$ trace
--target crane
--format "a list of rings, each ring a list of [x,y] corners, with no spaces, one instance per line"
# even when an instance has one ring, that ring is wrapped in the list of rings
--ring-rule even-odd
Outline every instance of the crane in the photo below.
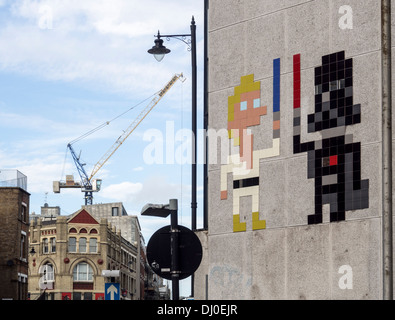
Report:
[[[54,193],[60,193],[60,189],[65,188],[80,188],[85,194],[85,205],[89,205],[93,204],[93,192],[99,192],[101,188],[102,179],[92,179],[97,173],[138,126],[158,103],[175,83],[178,80],[184,81],[183,74],[175,74],[169,82],[160,90],[123,133],[95,165],[90,175],[88,175],[84,167],[86,165],[80,161],[80,156],[77,156],[72,146],[73,142],[77,141],[77,139],[67,145],[75,164],[81,180],[80,182],[74,181],[74,177],[71,175],[66,175],[66,181],[53,181],[53,189]],[[95,129],[89,132],[97,131]],[[109,122],[104,123],[109,125]],[[104,125],[97,127],[100,128]]]

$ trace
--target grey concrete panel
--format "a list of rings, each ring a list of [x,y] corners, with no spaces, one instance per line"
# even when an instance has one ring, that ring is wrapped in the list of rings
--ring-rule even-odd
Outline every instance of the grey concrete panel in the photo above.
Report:
[[[245,75],[245,67],[244,63],[245,59],[245,51],[242,46],[245,42],[245,24],[237,24],[225,29],[221,29],[220,31],[211,32],[209,38],[209,46],[211,49],[209,52],[209,57],[210,61],[209,66],[209,91],[214,91],[239,85],[241,76]]]
[[[286,270],[287,266],[286,251],[286,229],[282,228],[280,229],[271,229],[254,231],[252,240],[253,242],[252,249],[252,276],[251,299],[285,299],[286,295]]]
[[[261,161],[260,166],[260,180],[259,193],[260,191],[259,200],[259,211],[261,215],[266,221],[266,228],[270,228],[283,226],[287,224],[287,213],[285,207],[281,205],[285,200],[285,196],[284,191],[286,187],[286,181],[287,181],[285,169],[286,161],[273,161],[268,159],[265,161]]]
[[[251,299],[252,275],[252,264],[251,249],[253,244],[252,237],[252,232],[244,232],[240,233],[216,235],[209,238],[209,271],[208,275],[209,279],[209,299]]]
[[[345,2],[341,0],[335,0],[333,1],[328,1],[330,4],[329,18],[331,22],[330,27],[330,35],[331,51],[334,52],[344,50],[346,43],[347,45],[347,49],[346,54],[351,55],[358,55],[364,52],[369,52],[378,50],[380,47],[380,22],[381,18],[380,3],[374,0],[358,1],[360,0],[352,0]],[[339,21],[346,12],[352,15],[352,29],[339,27]],[[343,5],[347,5],[346,10],[348,10],[342,14],[338,12]],[[342,24],[340,20],[340,25],[351,25],[348,23]]]
[[[290,263],[287,266],[287,299],[298,299],[302,300],[307,299],[328,299],[330,296],[330,268],[329,264],[330,258],[330,250],[327,244],[329,243],[329,234],[330,224],[323,225],[287,228],[287,259]]]
[[[239,23],[244,20],[244,14],[245,0],[216,0],[215,3],[210,3],[209,22],[209,29],[210,31],[229,26]]]
[[[374,218],[376,219],[360,220],[345,223],[345,222],[331,224],[331,236],[332,242],[331,249],[331,273],[332,277],[331,292],[331,299],[354,299],[358,300],[367,299],[381,299],[381,247],[380,240],[381,236],[380,227],[380,218]],[[348,275],[352,276],[352,285],[344,286],[345,280],[343,276],[347,277]],[[347,266],[352,268],[347,272],[340,267]],[[340,281],[343,285],[339,286]]]
[[[254,73],[258,79],[272,77],[273,73],[272,59],[281,58],[281,69],[283,73],[285,63],[284,59],[285,43],[285,27],[284,23],[285,17],[284,12],[277,12],[277,13],[252,20],[246,22],[246,41],[244,44],[244,48],[240,47],[240,50],[245,50],[245,71],[248,73]]]
[[[210,227],[209,232],[210,235],[214,234],[223,233],[233,233],[233,196],[232,192],[233,186],[233,181],[230,179],[228,179],[228,195],[227,200],[221,200],[220,185],[220,171],[216,170],[211,172],[209,177],[210,181],[208,188],[209,221],[208,222]]]

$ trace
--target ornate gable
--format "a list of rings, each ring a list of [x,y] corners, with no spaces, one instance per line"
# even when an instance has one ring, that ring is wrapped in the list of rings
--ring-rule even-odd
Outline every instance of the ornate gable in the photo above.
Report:
[[[99,224],[99,222],[95,219],[84,209],[82,209],[82,210],[74,215],[68,222],[69,223],[92,224]]]

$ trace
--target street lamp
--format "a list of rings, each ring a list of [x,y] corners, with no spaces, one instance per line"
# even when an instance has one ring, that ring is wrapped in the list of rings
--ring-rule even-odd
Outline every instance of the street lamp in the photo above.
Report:
[[[141,215],[150,216],[154,216],[166,218],[169,215],[171,215],[171,223],[170,227],[171,231],[171,269],[172,291],[172,296],[173,300],[179,300],[179,256],[178,252],[179,244],[178,216],[178,199],[170,199],[169,204],[165,205],[159,204],[147,204],[142,208]]]
[[[158,62],[161,62],[165,55],[166,54],[170,53],[172,51],[163,46],[163,41],[161,38],[159,30],[158,31],[157,39],[154,41],[155,45],[152,48],[148,50],[148,53],[153,54],[155,58]]]
[[[196,229],[196,210],[197,206],[196,197],[196,183],[197,169],[196,165],[197,161],[197,155],[196,157],[197,149],[196,141],[197,131],[197,72],[196,53],[196,27],[194,18],[192,15],[191,27],[190,25],[191,33],[189,34],[161,35],[159,31],[154,42],[154,46],[148,50],[148,53],[153,54],[155,58],[158,62],[162,61],[165,55],[172,52],[164,46],[161,37],[165,37],[168,41],[172,38],[175,38],[185,43],[188,47],[188,51],[191,51],[192,73],[192,130],[193,134],[192,147],[192,166],[191,181],[192,185],[191,206],[191,210],[192,222],[191,227],[194,232]],[[191,38],[187,41],[187,37]]]

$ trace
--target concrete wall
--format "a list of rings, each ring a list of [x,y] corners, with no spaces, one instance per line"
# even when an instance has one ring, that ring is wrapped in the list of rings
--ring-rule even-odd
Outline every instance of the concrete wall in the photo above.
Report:
[[[253,82],[260,82],[260,107],[267,106],[267,112],[260,117],[258,123],[247,125],[253,136],[252,151],[260,155],[249,172],[236,176],[234,170],[227,173],[227,182],[221,186],[221,169],[223,180],[226,163],[212,163],[211,159],[220,158],[220,151],[209,155],[209,227],[207,235],[200,234],[206,248],[204,262],[196,274],[195,298],[225,299],[382,299],[382,278],[381,213],[382,209],[381,100],[380,2],[373,0],[364,1],[294,0],[281,1],[239,0],[211,0],[209,6],[209,128],[215,130],[228,129],[229,114],[229,97],[235,96],[246,76],[253,74]],[[323,66],[323,56],[344,51],[345,60],[352,59],[352,84],[338,89],[352,98],[353,114],[361,114],[352,123],[341,120],[327,130],[310,131],[307,118],[316,111],[317,97],[315,91],[317,68]],[[323,167],[337,167],[330,177],[323,173],[317,174],[312,156],[318,150],[324,149],[325,139],[342,136],[346,141],[340,146],[330,142],[327,160],[318,158]],[[234,187],[234,181],[252,177],[255,170],[260,181],[250,189]],[[300,55],[300,108],[295,106],[295,89],[298,76],[295,55]],[[280,89],[275,87],[274,59],[280,59]],[[298,134],[306,150],[295,150],[295,138]],[[351,143],[354,149],[348,152],[331,150]],[[329,194],[316,186],[322,184],[337,188]],[[273,109],[276,94],[280,100],[280,111]],[[280,119],[280,132],[275,132],[274,123]],[[317,214],[322,208],[322,221],[316,221]],[[237,155],[240,151],[238,146],[230,151]],[[208,293],[204,287],[208,275]],[[349,181],[353,187],[343,187]],[[324,99],[324,94],[319,93],[319,99]],[[236,136],[228,142],[234,144]],[[346,173],[350,167],[353,174]],[[274,148],[277,140],[279,149]],[[220,193],[226,189],[227,194]]]

